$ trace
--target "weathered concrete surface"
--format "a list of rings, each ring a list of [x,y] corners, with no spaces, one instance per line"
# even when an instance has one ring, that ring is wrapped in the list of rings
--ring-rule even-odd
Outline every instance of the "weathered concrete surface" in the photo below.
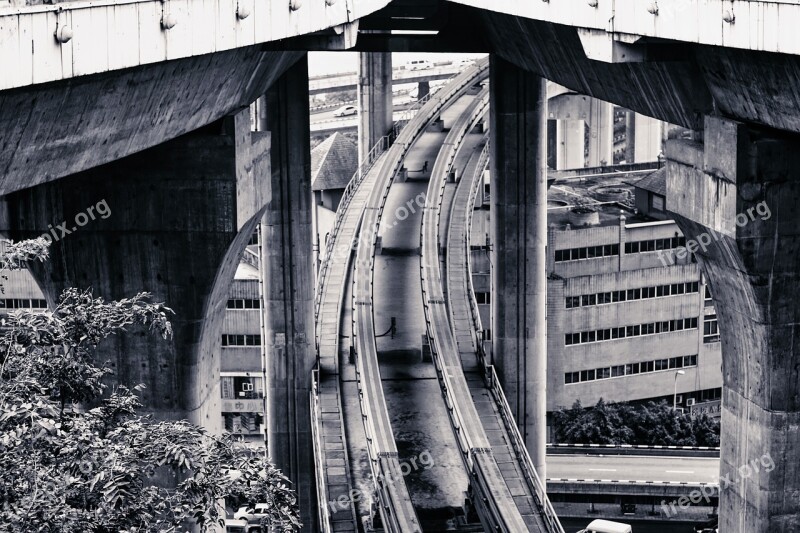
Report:
[[[710,46],[662,43],[660,48],[651,42],[654,59],[646,62],[610,64],[587,59],[575,28],[501,14],[464,8],[473,16],[481,20],[485,29],[483,33],[494,51],[505,59],[578,92],[632,109],[642,114],[686,127],[702,128],[703,115],[716,112],[745,121],[800,133],[800,94],[790,88],[800,86],[800,57],[789,55]]]
[[[359,64],[357,94],[359,109],[358,133],[359,161],[364,161],[370,150],[382,136],[386,135],[393,123],[392,62],[391,53],[379,52],[360,52],[359,57]]]
[[[5,194],[76,173],[122,158],[202,127],[251,103],[287,68],[301,57],[301,52],[261,52],[257,46],[233,50],[56,82],[0,92],[0,194]]]
[[[800,138],[773,132],[760,132],[736,122],[708,116],[705,124],[704,143],[676,140],[667,143],[667,208],[673,212],[686,237],[707,244],[695,252],[710,283],[722,333],[723,379],[721,462],[720,531],[735,533],[786,533],[800,531],[800,337],[800,261],[800,228],[797,222],[796,204],[800,188]]]
[[[547,241],[546,200],[546,93],[544,80],[496,56],[491,57],[491,114],[492,228],[492,286],[494,290],[492,332],[494,360],[507,398],[539,476],[545,480],[546,400],[546,286],[545,249]]]
[[[269,171],[269,135],[250,133],[247,110],[224,121],[112,163],[60,180],[15,193],[6,198],[13,238],[33,238],[64,221],[69,234],[58,237],[51,247],[51,260],[31,266],[51,305],[65,287],[91,288],[95,296],[119,300],[145,290],[174,310],[174,338],[166,341],[139,328],[112,337],[99,346],[99,361],[109,360],[116,382],[132,386],[143,383],[148,387],[139,394],[147,412],[160,419],[187,419],[218,433],[221,429],[219,377],[219,349],[228,289],[242,252],[260,217],[269,193],[265,185]],[[78,228],[77,214],[89,212],[92,207],[96,217]],[[108,209],[96,207],[103,200]]]
[[[318,521],[315,516],[316,498],[310,411],[311,372],[316,362],[314,339],[314,280],[312,254],[312,231],[307,59],[303,57],[276,81],[266,94],[266,126],[272,137],[270,197],[262,224],[262,270],[265,306],[265,330],[267,353],[267,409],[268,449],[271,458],[295,484],[305,531],[316,531]]]

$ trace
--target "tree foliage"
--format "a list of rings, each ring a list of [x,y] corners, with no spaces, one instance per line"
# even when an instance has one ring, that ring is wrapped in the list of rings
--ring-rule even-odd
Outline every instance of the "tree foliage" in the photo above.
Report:
[[[572,444],[618,444],[641,445],[703,446],[719,447],[719,422],[703,413],[693,417],[672,410],[672,406],[665,401],[657,402],[650,401],[643,404],[619,403],[607,403],[601,398],[594,407],[583,408],[580,402],[576,400],[571,409],[560,409],[553,414],[553,423],[556,442]]]
[[[94,363],[95,348],[107,337],[138,324],[167,339],[172,333],[169,316],[173,311],[142,293],[123,300],[107,302],[88,291],[69,289],[63,292],[54,310],[45,312],[15,311],[6,318],[0,339],[0,532],[157,532],[185,530],[194,522],[202,532],[224,522],[223,498],[230,506],[270,504],[270,513],[261,523],[285,532],[300,528],[296,497],[286,477],[257,451],[234,442],[230,435],[215,436],[185,421],[155,421],[136,413],[141,406],[135,391],[122,386],[108,390],[102,379],[111,371]],[[0,255],[0,268],[20,269],[26,261],[46,259],[47,244],[40,239],[8,245]]]

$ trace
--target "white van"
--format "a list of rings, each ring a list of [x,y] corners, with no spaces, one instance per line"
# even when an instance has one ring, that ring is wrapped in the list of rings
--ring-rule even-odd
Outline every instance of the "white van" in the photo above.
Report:
[[[432,68],[432,63],[427,60],[409,60],[406,64],[406,70],[412,70],[410,71],[419,70],[424,70]]]
[[[627,524],[599,519],[593,521],[584,529],[578,533],[632,533],[632,527]]]

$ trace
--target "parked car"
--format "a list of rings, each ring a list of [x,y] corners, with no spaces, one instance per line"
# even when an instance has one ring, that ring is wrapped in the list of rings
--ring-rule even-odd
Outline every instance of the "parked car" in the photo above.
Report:
[[[342,117],[357,114],[358,110],[357,106],[353,105],[346,105],[341,107],[334,111],[333,116],[338,117]]]
[[[243,519],[246,521],[251,521],[255,519],[260,519],[267,516],[267,511],[268,505],[264,503],[259,503],[252,507],[242,506],[234,514],[234,520],[239,520]]]
[[[632,528],[629,524],[599,519],[598,520],[594,520],[584,529],[578,533],[632,533]]]
[[[225,522],[225,533],[263,533],[263,529],[260,525],[247,523],[249,522],[245,519],[227,519]]]
[[[719,533],[718,524],[718,518],[714,518],[705,522],[695,525],[691,529],[692,533]]]

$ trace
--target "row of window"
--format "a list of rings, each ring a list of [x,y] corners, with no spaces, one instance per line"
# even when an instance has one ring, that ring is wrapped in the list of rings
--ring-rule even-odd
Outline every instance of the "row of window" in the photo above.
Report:
[[[261,346],[261,335],[237,334],[222,334],[222,346],[236,347],[243,346]]]
[[[47,309],[47,302],[43,299],[12,299],[8,298],[4,299],[0,298],[0,309]]]
[[[650,335],[692,329],[698,327],[698,317],[688,318],[626,326],[574,333],[569,333],[565,334],[565,345],[573,345],[647,335]]]
[[[261,377],[239,376],[223,376],[221,379],[221,397],[224,399],[258,399],[263,398],[263,381]]]
[[[605,257],[619,255],[620,249],[618,244],[608,244],[606,245],[594,246],[557,250],[556,249],[554,258],[555,262],[561,262]],[[626,254],[657,251],[671,249],[685,246],[686,242],[685,237],[674,237],[670,238],[654,239],[639,241],[626,242],[624,250]]]
[[[256,299],[229,299],[227,302],[227,309],[260,309],[260,300]]]
[[[569,384],[606,379],[631,375],[697,366],[697,355],[682,356],[636,363],[565,373],[564,384]]]
[[[625,254],[648,252],[671,249],[681,247],[685,247],[686,241],[685,237],[680,237],[666,238],[627,242],[625,244]]]
[[[634,300],[644,299],[699,292],[699,282],[689,282],[640,288],[607,292],[588,294],[577,296],[567,296],[565,299],[566,308],[572,308],[588,306],[601,305]]]
[[[602,257],[619,255],[619,244],[611,244],[607,245],[593,246],[577,248],[557,250],[555,252],[555,262],[560,262],[577,260],[582,259],[589,259]]]

